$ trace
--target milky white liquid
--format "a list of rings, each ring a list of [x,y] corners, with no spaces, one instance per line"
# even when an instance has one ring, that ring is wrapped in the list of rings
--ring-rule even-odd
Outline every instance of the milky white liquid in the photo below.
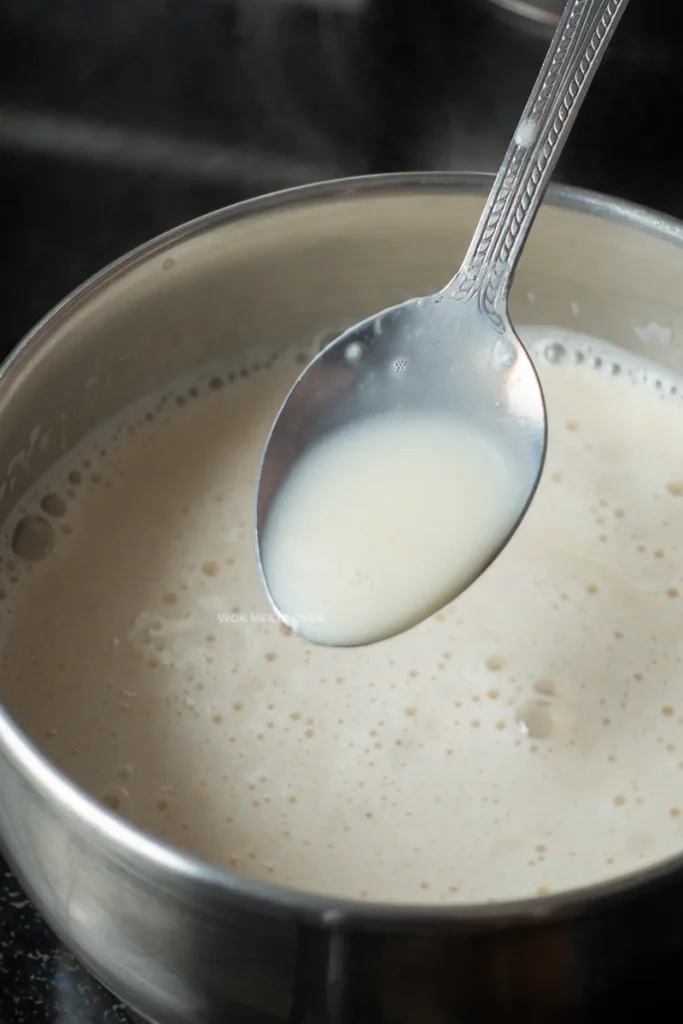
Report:
[[[351,423],[326,436],[299,458],[272,502],[261,536],[261,554],[265,578],[276,606],[297,631],[314,642],[344,646],[368,643],[387,638],[418,623],[458,595],[494,556],[512,529],[524,502],[513,461],[486,436],[447,413],[386,413]]]
[[[283,395],[302,369],[296,350],[233,384],[201,375],[98,432],[42,482],[5,529],[0,610],[1,692],[10,710],[48,756],[71,777],[133,822],[199,855],[269,881],[353,897],[408,902],[451,903],[515,897],[568,888],[630,871],[683,850],[683,404],[680,379],[596,341],[526,331],[542,380],[549,416],[549,456],[537,496],[518,532],[489,570],[449,607],[396,639],[361,648],[314,647],[283,630],[270,613],[257,572],[253,547],[253,493],[262,447]]]

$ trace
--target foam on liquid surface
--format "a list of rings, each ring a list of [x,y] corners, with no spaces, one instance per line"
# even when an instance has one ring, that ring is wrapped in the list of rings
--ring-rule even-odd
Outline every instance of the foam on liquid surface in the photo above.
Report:
[[[3,599],[0,603],[1,696],[24,728],[61,769],[132,822],[211,860],[275,882],[353,897],[436,903],[511,898],[580,885],[639,868],[683,849],[683,407],[677,380],[612,348],[583,338],[528,331],[548,403],[550,439],[545,475],[527,519],[493,567],[450,607],[399,638],[359,650],[310,647],[281,627],[270,613],[255,568],[252,533],[253,490],[262,446],[283,394],[300,371],[300,353],[283,354],[272,366],[222,387],[226,375],[184,383],[164,402],[155,399],[95,435],[43,481],[6,525],[2,551]]]

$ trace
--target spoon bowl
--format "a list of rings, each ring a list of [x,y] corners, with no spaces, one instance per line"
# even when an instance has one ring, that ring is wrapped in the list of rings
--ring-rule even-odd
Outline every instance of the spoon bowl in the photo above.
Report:
[[[423,298],[412,299],[356,324],[320,352],[298,378],[282,405],[269,436],[259,478],[257,496],[256,529],[262,580],[274,609],[289,626],[316,642],[315,617],[309,608],[292,615],[269,585],[268,561],[261,540],[265,535],[267,518],[287,476],[308,451],[350,425],[394,412],[404,419],[420,415],[456,417],[474,431],[492,439],[507,463],[515,467],[515,493],[506,504],[506,519],[493,539],[473,555],[468,571],[454,579],[454,586],[438,592],[425,610],[432,615],[462,592],[498,555],[522,519],[539,481],[546,448],[546,416],[541,386],[530,358],[506,318],[500,325],[488,320],[485,333],[473,304],[452,300],[453,284],[447,289]],[[391,626],[374,630],[363,643],[385,639],[401,630]],[[403,629],[417,623],[408,608]]]

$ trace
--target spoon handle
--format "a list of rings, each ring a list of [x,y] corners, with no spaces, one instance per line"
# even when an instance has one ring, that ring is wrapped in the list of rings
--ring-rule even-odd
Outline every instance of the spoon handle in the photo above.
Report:
[[[507,298],[515,268],[558,159],[576,116],[628,0],[568,0],[556,33],[495,181],[462,266],[446,290],[456,300],[477,299],[479,308],[501,331],[507,319]]]

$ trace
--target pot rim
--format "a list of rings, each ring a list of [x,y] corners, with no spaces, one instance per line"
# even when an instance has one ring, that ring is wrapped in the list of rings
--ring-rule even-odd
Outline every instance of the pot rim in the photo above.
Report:
[[[497,902],[448,905],[406,904],[345,899],[297,890],[251,878],[211,864],[158,839],[111,812],[54,766],[22,731],[0,701],[0,743],[43,794],[60,807],[64,816],[75,821],[120,860],[150,862],[167,878],[173,874],[220,905],[223,900],[272,917],[285,917],[331,929],[355,929],[373,931],[490,930],[574,917],[589,908],[597,910],[603,902],[657,887],[683,868],[683,851],[654,865],[608,880],[548,895]],[[31,329],[0,367],[0,408],[8,390],[28,371],[44,340],[96,295],[140,265],[156,258],[171,248],[219,227],[269,210],[307,205],[311,201],[340,200],[430,189],[487,193],[494,178],[491,174],[451,172],[410,172],[335,179],[282,190],[213,211],[168,231],[130,251],[95,274],[68,295]],[[610,220],[683,247],[683,222],[653,210],[603,194],[563,185],[551,185],[545,200],[549,205]]]

